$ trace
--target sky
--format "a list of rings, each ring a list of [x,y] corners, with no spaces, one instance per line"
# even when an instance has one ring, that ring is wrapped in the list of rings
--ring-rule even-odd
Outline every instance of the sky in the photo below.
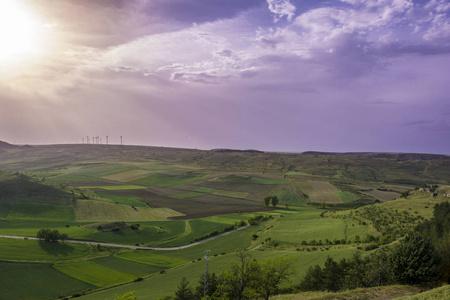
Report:
[[[249,149],[282,152],[322,151],[345,152],[405,152],[450,154],[450,0],[97,0],[1,0],[0,8],[0,140],[18,144],[83,143],[95,136],[102,138],[102,143],[119,144],[121,135],[125,144],[208,149],[218,148]]]

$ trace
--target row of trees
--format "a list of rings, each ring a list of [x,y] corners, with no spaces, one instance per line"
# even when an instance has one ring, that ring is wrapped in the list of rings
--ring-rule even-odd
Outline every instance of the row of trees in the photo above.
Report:
[[[212,274],[209,279],[208,284],[208,293],[209,299],[237,299],[260,298],[267,299],[278,291],[280,284],[288,279],[293,272],[292,264],[286,259],[282,257],[273,258],[260,262],[252,258],[250,254],[244,250],[239,250],[236,255],[236,259],[227,270],[223,271],[219,276]],[[183,278],[175,294],[174,300],[186,300],[201,299],[203,295],[204,276],[199,279],[199,285],[193,290],[190,286],[186,278]]]
[[[309,291],[338,291],[363,287],[383,286],[396,283],[413,285],[431,282],[440,277],[442,270],[441,264],[442,260],[432,243],[417,233],[410,233],[390,252],[382,250],[363,258],[357,255],[351,260],[343,259],[338,262],[328,257],[323,268],[317,265],[309,268],[304,279],[300,283],[300,290]]]
[[[277,196],[268,196],[264,198],[264,202],[267,207],[268,207],[271,203],[273,207],[276,207],[278,204],[280,200],[279,199]]]

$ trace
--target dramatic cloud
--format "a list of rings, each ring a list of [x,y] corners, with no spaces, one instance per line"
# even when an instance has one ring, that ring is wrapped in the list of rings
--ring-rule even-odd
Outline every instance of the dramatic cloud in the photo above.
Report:
[[[0,139],[20,143],[42,143],[79,142],[87,135],[109,135],[112,142],[122,135],[127,143],[204,148],[252,148],[277,151],[323,150],[328,151],[389,151],[450,153],[450,147],[443,137],[450,133],[449,77],[447,67],[450,63],[450,5],[448,1],[378,0],[344,0],[336,1],[274,0],[230,1],[226,4],[207,0],[183,0],[77,1],[21,0],[36,12],[44,26],[39,30],[43,48],[40,53],[14,61],[0,62]]]
[[[296,8],[295,6],[291,4],[289,0],[266,0],[269,5],[269,10],[276,15],[274,17],[274,22],[278,22],[279,20],[285,16],[286,16],[289,21],[293,18],[295,14]]]

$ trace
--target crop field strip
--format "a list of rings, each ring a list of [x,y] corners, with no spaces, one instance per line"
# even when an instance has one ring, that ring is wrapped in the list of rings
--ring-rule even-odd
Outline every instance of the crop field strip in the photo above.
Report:
[[[132,275],[136,277],[140,277],[160,272],[160,271],[169,268],[165,266],[159,266],[150,264],[146,264],[129,260],[118,258],[115,256],[109,256],[107,257],[98,258],[91,261],[95,262],[95,263],[109,269],[123,273]]]
[[[2,271],[0,274],[0,288],[2,300],[31,299],[41,299],[56,298],[62,294],[68,295],[77,292],[89,289],[95,288],[95,286],[79,280],[60,272],[53,268],[51,264],[33,263],[20,263],[0,262],[0,267]]]
[[[8,214],[7,219],[15,219],[38,220],[42,220],[73,221],[75,218],[75,213],[73,207],[68,205],[55,205],[47,204],[25,203],[14,203],[11,208]]]
[[[117,284],[127,282],[133,281],[136,277],[132,275],[121,272],[105,267],[91,260],[89,261],[82,261],[65,263],[61,264],[57,264],[53,265],[55,269],[69,276],[92,285],[99,287],[103,287]]]
[[[110,200],[116,203],[126,205],[138,207],[148,207],[148,205],[141,201],[143,199],[135,196],[122,196],[109,194],[97,192],[96,194],[100,197],[106,199]]]

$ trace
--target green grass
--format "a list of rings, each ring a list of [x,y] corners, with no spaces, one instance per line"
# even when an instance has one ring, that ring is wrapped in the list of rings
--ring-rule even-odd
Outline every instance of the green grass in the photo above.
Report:
[[[410,299],[409,296],[405,297],[400,296],[420,293],[420,288],[411,286],[392,285],[394,286],[382,286],[378,287],[362,288],[341,292],[302,292],[297,294],[283,295],[277,295],[270,299],[277,300],[295,300],[299,299],[306,300],[350,300],[373,299]],[[429,298],[425,297],[419,299],[430,299],[435,300],[448,299],[446,298]],[[416,299],[413,295],[412,299]]]
[[[119,185],[117,186],[90,186],[82,187],[80,188],[91,189],[100,189],[112,191],[125,190],[134,190],[145,189],[147,188],[143,186],[131,185]]]
[[[336,193],[341,201],[345,203],[351,203],[357,200],[358,198],[353,194],[349,192],[336,192]]]
[[[32,261],[45,261],[45,262],[74,259],[89,255],[91,253],[92,247],[88,245],[83,245],[63,243],[56,243],[40,242],[32,240],[1,238],[0,239],[1,246],[0,249],[0,259],[9,260]]]
[[[111,269],[103,266],[92,261],[80,261],[76,262],[56,264],[52,267],[65,274],[82,281],[95,286],[99,287],[103,287],[117,284],[131,281],[135,279],[135,276],[117,271]]]
[[[365,191],[362,193],[367,194],[378,199],[382,201],[388,201],[399,198],[400,197],[400,193],[391,191],[369,190],[371,191]]]
[[[108,243],[113,243],[133,245],[137,244],[154,245],[162,241],[175,238],[185,232],[185,221],[156,221],[154,222],[139,222],[140,226],[139,230],[129,230],[116,232],[112,231],[104,232],[96,231],[92,234],[87,235],[83,237],[85,239]],[[162,230],[157,230],[157,228],[162,228]]]
[[[136,291],[137,298],[141,300],[154,300],[166,296],[174,296],[174,288],[178,286],[182,277],[186,277],[192,286],[197,286],[200,275],[204,273],[204,259],[189,263],[173,270],[169,270],[164,274],[159,274],[139,282],[103,291],[82,297],[83,300],[103,299],[107,299],[117,294],[122,294],[131,291]],[[323,265],[327,256],[322,252],[285,252],[279,251],[275,252],[269,251],[250,251],[254,258],[258,260],[264,260],[274,256],[274,254],[291,259],[294,269],[298,272],[291,277],[292,281],[286,285],[297,284],[304,275],[307,269],[311,265],[319,264]],[[225,255],[210,256],[209,269],[210,274],[214,272],[218,275],[223,270],[227,268],[234,261],[236,257],[234,253],[230,253]],[[346,250],[335,250],[325,253],[337,260],[344,258],[351,258],[355,252]],[[197,251],[197,257],[203,257],[203,251]]]
[[[327,238],[329,241],[345,239],[353,239],[357,234],[362,238],[368,234],[368,226],[358,225],[357,221],[350,219],[321,218],[320,215],[321,211],[315,210],[317,211],[312,210],[297,214],[293,214],[287,215],[274,221],[274,227],[267,229],[264,233],[263,237],[269,237],[274,241],[291,244],[299,244],[303,241],[309,242],[313,240],[325,242]]]
[[[35,204],[31,203],[14,203],[11,210],[8,215],[8,219],[18,219],[41,220],[70,221],[75,219],[75,215],[73,207],[66,205]]]
[[[280,205],[299,206],[304,206],[304,205],[295,194],[292,190],[286,189],[276,189],[272,194],[273,196],[277,196],[280,200]]]
[[[207,221],[200,219],[189,220],[190,228],[191,226],[191,231],[189,234],[177,239],[172,240],[164,243],[159,244],[159,246],[164,247],[171,247],[184,245],[188,244],[193,241],[197,238],[201,237],[215,230],[220,231],[229,225],[222,223],[213,222]]]
[[[154,174],[138,180],[132,181],[132,183],[145,186],[149,186],[165,188],[170,188],[178,186],[196,180],[198,180],[204,177],[204,174],[190,171],[180,174]]]
[[[165,256],[172,258],[181,259],[189,261],[196,260],[199,258],[203,257],[204,250],[209,249],[211,256],[218,255],[222,253],[230,253],[235,251],[238,249],[242,249],[250,247],[252,240],[251,235],[257,232],[261,228],[258,226],[251,226],[241,230],[228,235],[223,236],[213,240],[208,241],[204,243],[187,248],[175,251],[162,251],[158,252]]]
[[[407,296],[399,298],[397,299],[400,300],[435,300],[450,299],[450,285],[446,285],[441,287],[437,288],[424,292],[421,293],[417,295],[411,296]]]
[[[148,264],[136,262],[129,260],[122,259],[111,256],[107,256],[109,257],[104,257],[93,260],[95,263],[107,268],[123,273],[129,274],[137,277],[141,277],[147,275],[156,273],[164,269],[164,267]]]
[[[74,172],[74,174],[84,175],[87,176],[100,177],[109,175],[117,173],[124,172],[131,169],[130,166],[124,165],[108,164],[94,163],[93,165],[85,167],[82,169],[78,171]]]
[[[93,230],[81,227],[87,223],[80,223],[72,221],[65,221],[43,220],[0,220],[0,234],[9,235],[14,235],[23,236],[34,237],[39,229],[44,228],[58,229],[60,232],[69,234],[69,237],[75,237],[93,232]],[[66,227],[67,224],[70,227]]]
[[[213,193],[212,193],[213,195],[226,196],[224,197],[238,198],[245,199],[248,195],[249,194],[248,192],[244,192],[228,190],[217,190]]]
[[[51,264],[25,263],[16,263],[0,262],[0,268],[3,272],[0,272],[0,298],[3,300],[45,300],[50,298],[54,299],[61,295],[71,295],[78,292],[93,288],[94,286],[66,275],[54,269]]]
[[[287,184],[289,183],[285,180],[281,179],[271,179],[254,177],[237,175],[229,175],[221,177],[217,177],[209,181],[223,182],[236,183],[249,183],[253,184],[270,185],[280,185]]]
[[[92,221],[90,222],[99,221],[150,221],[165,220],[169,217],[181,216],[182,214],[169,208],[132,207],[128,205],[124,205],[112,203],[108,203],[103,201],[79,200],[76,206],[76,219],[80,221]]]
[[[171,196],[171,198],[182,199],[191,198],[201,196],[205,195],[203,194],[205,193],[193,192],[189,192],[191,193],[187,193],[179,194]]]
[[[3,218],[7,217],[11,209],[12,205],[9,203],[0,203],[0,218]]]
[[[195,191],[197,192],[211,194],[215,192],[216,191],[218,190],[213,188],[201,187],[203,188],[200,188],[196,190]]]
[[[159,253],[159,251],[137,250],[127,252],[117,255],[116,258],[132,262],[143,264],[157,268],[159,269],[157,270],[172,268],[180,265],[187,262],[184,260],[178,259],[156,254],[154,253]]]
[[[132,196],[123,196],[113,195],[101,193],[96,193],[99,197],[113,201],[120,204],[138,207],[148,207],[148,205],[141,201],[139,201],[143,199],[138,197]]]
[[[70,174],[68,175],[62,175],[50,177],[46,177],[46,181],[47,180],[51,182],[62,184],[66,184],[72,182],[89,182],[98,181],[98,179],[96,178],[89,177],[78,175],[74,175]]]

